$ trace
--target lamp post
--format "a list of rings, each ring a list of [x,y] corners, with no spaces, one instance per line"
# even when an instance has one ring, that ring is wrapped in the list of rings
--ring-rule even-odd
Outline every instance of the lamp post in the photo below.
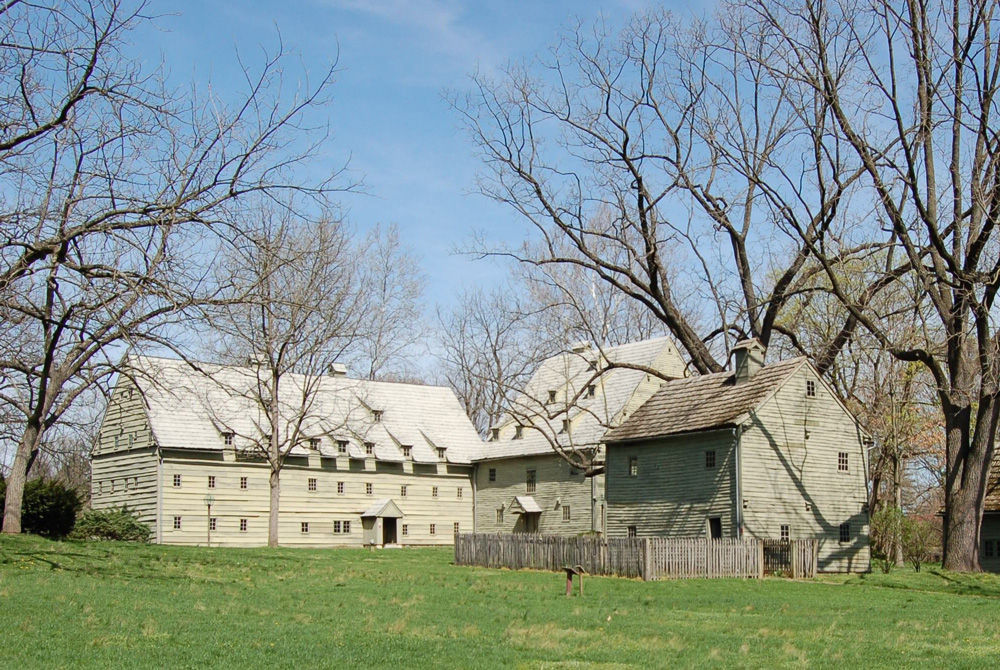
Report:
[[[204,502],[207,508],[207,546],[211,547],[210,546],[211,542],[211,507],[214,502],[214,497],[210,494],[204,497]]]

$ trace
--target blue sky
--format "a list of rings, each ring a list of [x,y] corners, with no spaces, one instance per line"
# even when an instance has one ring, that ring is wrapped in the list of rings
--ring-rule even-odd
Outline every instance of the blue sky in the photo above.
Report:
[[[152,64],[162,58],[176,83],[195,81],[200,88],[210,85],[222,95],[238,78],[237,53],[252,66],[261,62],[261,47],[274,51],[278,38],[300,55],[302,70],[288,72],[288,77],[318,76],[339,52],[340,70],[327,114],[334,136],[330,158],[316,161],[318,170],[349,157],[353,174],[364,179],[366,195],[347,195],[341,200],[353,225],[363,228],[379,222],[398,225],[402,239],[422,258],[429,306],[450,304],[460,287],[473,283],[487,286],[501,280],[505,271],[487,261],[478,261],[453,253],[477,229],[504,240],[521,239],[528,231],[512,212],[473,192],[478,163],[456,117],[443,99],[444,90],[463,90],[473,70],[486,71],[545,51],[572,16],[588,22],[603,17],[613,23],[647,4],[642,0],[608,0],[604,2],[460,2],[449,0],[315,0],[186,2],[179,7],[154,0],[151,12],[165,14],[156,21],[156,30],[144,30],[136,37],[141,56]],[[684,5],[677,12],[701,11],[698,5]]]

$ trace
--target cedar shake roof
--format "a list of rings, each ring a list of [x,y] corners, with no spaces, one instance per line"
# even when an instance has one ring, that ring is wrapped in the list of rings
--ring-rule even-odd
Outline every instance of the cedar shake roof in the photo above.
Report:
[[[995,454],[988,477],[988,481],[984,505],[984,511],[989,512],[1000,512],[1000,458]]]
[[[744,383],[735,384],[733,372],[729,371],[670,381],[665,384],[629,418],[619,426],[609,431],[604,438],[607,443],[647,439],[738,425],[745,419],[746,415],[764,402],[791,376],[804,365],[808,365],[806,357],[798,357],[765,366]]]

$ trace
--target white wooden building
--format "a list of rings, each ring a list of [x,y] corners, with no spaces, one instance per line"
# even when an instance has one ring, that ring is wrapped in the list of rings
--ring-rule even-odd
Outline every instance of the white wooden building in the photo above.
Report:
[[[617,425],[648,399],[666,379],[684,376],[684,363],[670,339],[663,337],[599,350],[582,344],[542,361],[512,405],[511,411],[494,426],[476,457],[476,532],[536,532],[548,534],[573,535],[605,532],[604,451],[603,437],[609,428]],[[589,476],[556,453],[555,448],[579,452],[594,462],[597,474]],[[614,367],[623,363],[660,372],[660,376],[636,368]]]
[[[472,457],[482,442],[453,392],[449,388],[351,379],[340,373],[322,377],[300,445],[293,447],[280,477],[279,540],[282,545],[309,546],[408,544],[451,544],[456,530],[471,531],[473,526]],[[138,374],[121,377],[113,393],[92,456],[92,506],[97,509],[128,504],[153,528],[155,541],[168,544],[246,546],[266,544],[269,503],[269,466],[256,455],[248,436],[260,430],[260,410],[232,391],[257,379],[249,368],[202,365],[198,372],[182,361],[143,357],[133,362]],[[294,375],[285,381],[285,390],[293,395],[298,389]]]

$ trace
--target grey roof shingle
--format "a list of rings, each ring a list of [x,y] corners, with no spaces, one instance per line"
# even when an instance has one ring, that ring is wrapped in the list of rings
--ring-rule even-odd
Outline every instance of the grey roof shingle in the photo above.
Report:
[[[419,463],[441,462],[435,448],[444,448],[446,462],[468,464],[481,443],[479,436],[451,388],[353,379],[328,375],[320,380],[303,427],[304,436],[321,438],[319,450],[324,457],[337,454],[336,440],[347,440],[349,457],[364,458],[363,442],[374,442],[374,458],[387,461],[404,461],[402,446],[409,446],[412,460]],[[150,357],[132,358],[131,365],[144,372],[135,378],[145,399],[152,432],[158,445],[165,448],[223,450],[222,432],[235,432],[235,447],[245,449],[264,424],[261,409],[239,391],[256,383],[256,373],[248,367],[201,364],[202,373],[180,360]],[[290,408],[300,403],[303,379],[300,375],[287,375],[280,395]],[[381,421],[374,421],[369,408],[383,410]],[[297,445],[290,453],[307,454],[309,449]],[[290,427],[281,425],[278,430],[286,434]]]
[[[574,449],[592,449],[602,444],[603,435],[618,419],[622,411],[646,377],[646,372],[630,368],[614,367],[603,369],[597,381],[592,382],[595,372],[589,365],[599,357],[596,349],[582,352],[563,352],[543,361],[512,404],[518,411],[518,416],[508,415],[497,424],[501,432],[500,439],[483,443],[475,460],[487,460],[554,453],[550,440],[559,432],[561,422],[568,417],[572,424],[571,434],[561,436],[561,446]],[[683,361],[669,337],[661,337],[602,349],[602,353],[608,362],[657,368],[668,377],[680,377],[685,374]],[[597,391],[592,399],[580,392],[590,383],[596,383]],[[514,426],[520,423],[526,423],[522,438],[514,439]],[[558,401],[553,405],[546,402],[550,389],[557,392]],[[567,408],[566,401],[580,393],[580,397],[573,406]],[[545,411],[557,413],[554,419],[545,418]],[[541,426],[541,430],[529,426]]]
[[[746,382],[735,385],[733,373],[728,371],[667,382],[622,424],[606,433],[604,439],[607,443],[647,439],[736,425],[744,415],[757,407],[782,385],[797,370],[808,363],[806,358],[799,357],[764,366]]]

